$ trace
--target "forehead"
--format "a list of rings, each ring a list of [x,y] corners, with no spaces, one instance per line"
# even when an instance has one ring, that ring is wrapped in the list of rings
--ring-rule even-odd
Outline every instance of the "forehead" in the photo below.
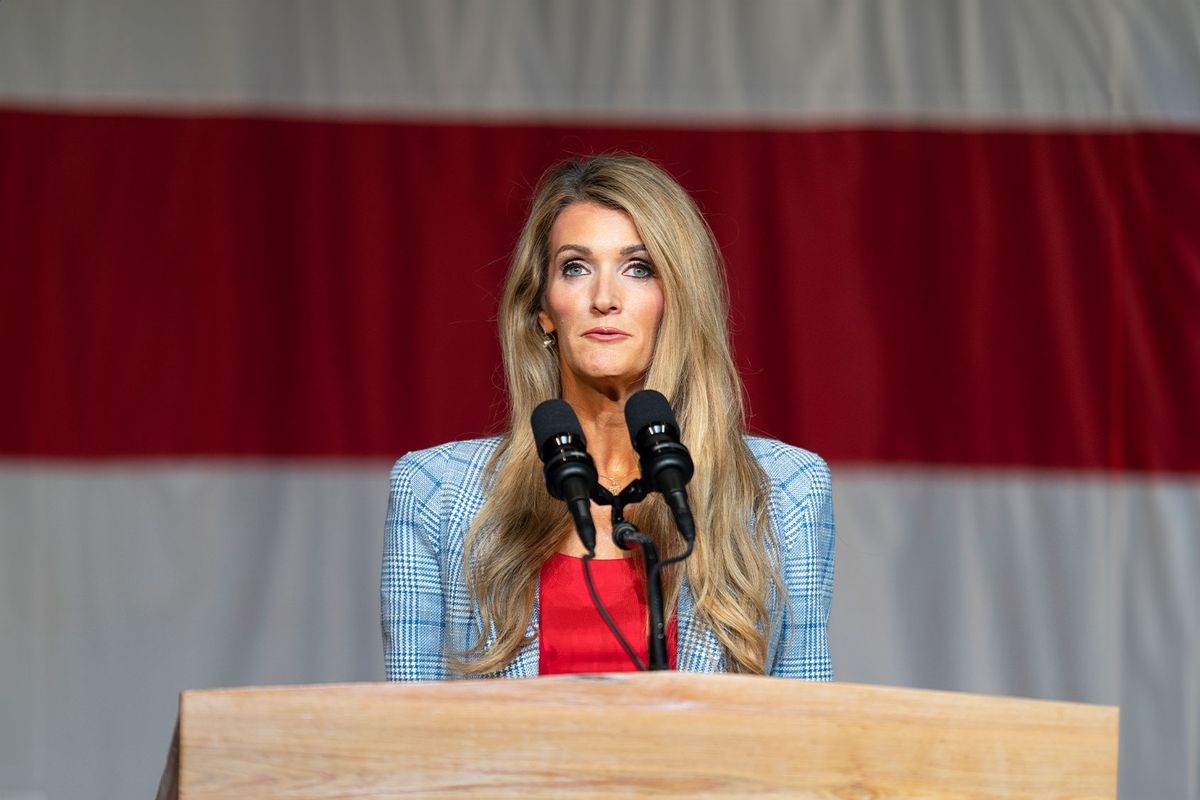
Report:
[[[561,248],[570,247],[592,251],[623,250],[642,243],[640,235],[632,219],[626,212],[587,202],[573,203],[562,210],[551,227],[549,240],[551,254],[556,254]]]

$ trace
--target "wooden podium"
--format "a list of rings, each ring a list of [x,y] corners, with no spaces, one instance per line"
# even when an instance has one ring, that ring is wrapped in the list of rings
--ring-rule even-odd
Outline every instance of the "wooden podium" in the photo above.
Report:
[[[845,684],[824,684],[759,677],[666,672],[543,677],[523,680],[458,681],[415,684],[357,684],[188,691],[181,694],[179,722],[158,797],[191,800],[265,798],[386,798],[420,796],[778,796],[834,798],[1115,798],[1117,773],[1118,709],[1111,707]]]

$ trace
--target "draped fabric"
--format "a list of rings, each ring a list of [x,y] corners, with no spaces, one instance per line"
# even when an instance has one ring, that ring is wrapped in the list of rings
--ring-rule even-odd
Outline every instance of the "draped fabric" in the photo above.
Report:
[[[538,173],[558,157],[623,149],[654,157],[698,199],[728,262],[735,352],[747,387],[752,429],[819,452],[832,466],[839,542],[830,639],[837,679],[1121,705],[1120,789],[1124,797],[1200,797],[1200,164],[1200,12],[1193,2],[761,2],[296,2],[8,1],[0,6],[0,640],[0,799],[148,796],[158,779],[181,688],[381,679],[378,588],[389,462],[410,449],[496,432],[505,419],[494,320],[500,284]]]

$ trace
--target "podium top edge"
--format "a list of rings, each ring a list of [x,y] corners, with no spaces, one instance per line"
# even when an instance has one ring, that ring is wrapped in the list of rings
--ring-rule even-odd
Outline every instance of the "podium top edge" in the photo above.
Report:
[[[459,696],[490,695],[507,687],[523,693],[533,688],[555,693],[588,689],[601,690],[607,687],[619,692],[622,688],[637,689],[647,684],[676,689],[695,687],[733,692],[788,691],[815,699],[848,694],[865,701],[873,697],[936,704],[951,702],[980,702],[1021,705],[1043,710],[1049,706],[1119,714],[1119,706],[1096,703],[882,685],[841,682],[820,682],[765,676],[664,671],[660,672],[629,672],[556,675],[509,679],[460,679],[406,683],[384,682],[355,682],[273,685],[187,689],[180,693],[181,706],[192,700],[255,695],[266,697],[319,694],[323,696],[430,694]]]

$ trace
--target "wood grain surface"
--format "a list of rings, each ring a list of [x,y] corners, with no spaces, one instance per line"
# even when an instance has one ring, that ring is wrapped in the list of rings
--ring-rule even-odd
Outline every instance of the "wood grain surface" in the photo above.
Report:
[[[777,796],[827,798],[1112,798],[1116,796],[1118,710],[1110,707],[846,684],[819,684],[760,677],[667,672],[545,677],[525,680],[461,681],[403,685],[359,684],[191,691],[181,694],[178,796],[189,800],[267,798],[718,796]]]

